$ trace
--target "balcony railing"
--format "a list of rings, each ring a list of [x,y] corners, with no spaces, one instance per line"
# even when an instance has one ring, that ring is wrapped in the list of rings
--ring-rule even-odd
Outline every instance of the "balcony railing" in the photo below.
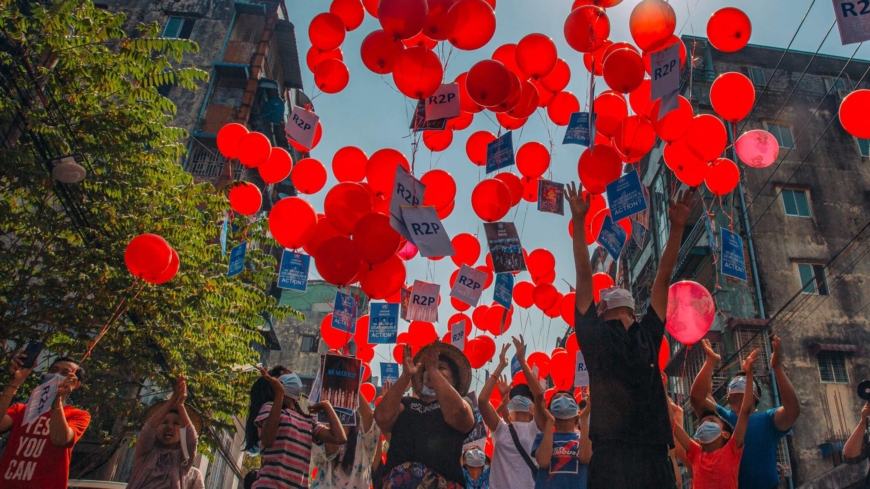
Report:
[[[226,160],[216,149],[209,149],[197,144],[193,147],[191,156],[188,164],[187,171],[193,175],[209,178],[218,178],[222,173]],[[233,172],[233,179],[237,180],[241,178],[242,166],[237,164]]]
[[[690,254],[691,251],[695,246],[701,235],[701,233],[706,231],[704,220],[703,218],[697,221],[690,232],[687,238],[684,242],[679,252],[677,262],[674,269],[676,274],[682,268]]]

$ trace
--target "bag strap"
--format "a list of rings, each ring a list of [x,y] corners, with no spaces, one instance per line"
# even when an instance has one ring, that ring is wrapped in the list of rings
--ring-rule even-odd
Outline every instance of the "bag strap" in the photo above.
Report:
[[[508,423],[508,426],[513,442],[519,453],[531,471],[533,478],[537,477],[538,468],[533,462],[529,455],[523,447],[520,441],[517,433],[512,423]]]

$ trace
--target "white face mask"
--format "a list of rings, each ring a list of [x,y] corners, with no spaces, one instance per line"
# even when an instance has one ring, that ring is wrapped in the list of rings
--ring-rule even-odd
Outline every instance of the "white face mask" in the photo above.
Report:
[[[708,444],[714,442],[722,435],[722,431],[719,425],[712,421],[704,421],[698,428],[693,438],[702,444]]]
[[[420,395],[424,397],[436,397],[436,391],[424,385],[421,390]]]

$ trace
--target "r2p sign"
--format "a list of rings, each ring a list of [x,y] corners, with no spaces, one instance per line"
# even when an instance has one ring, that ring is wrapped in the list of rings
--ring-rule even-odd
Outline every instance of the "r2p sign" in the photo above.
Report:
[[[870,40],[870,0],[833,0],[833,5],[841,38],[842,45],[853,44]]]
[[[430,121],[442,119],[448,119],[460,116],[459,88],[457,83],[442,84],[437,91],[426,99],[425,104],[426,121]]]

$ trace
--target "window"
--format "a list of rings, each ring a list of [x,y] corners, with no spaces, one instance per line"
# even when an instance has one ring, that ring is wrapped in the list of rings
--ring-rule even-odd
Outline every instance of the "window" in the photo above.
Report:
[[[870,157],[870,139],[863,139],[855,138],[858,146],[861,157],[866,158]]]
[[[302,341],[301,352],[306,353],[317,353],[319,346],[319,342],[316,336],[306,335],[302,335]]]
[[[826,280],[826,274],[824,265],[815,264],[799,263],[798,266],[801,283],[804,287],[802,292],[806,294],[810,294],[828,296],[829,292]]]
[[[748,69],[749,77],[754,84],[758,86],[766,86],[766,79],[763,68],[751,66]]]
[[[848,384],[849,382],[846,364],[845,356],[843,352],[825,351],[818,352],[817,359],[821,382],[826,383]]]
[[[833,77],[823,77],[823,79],[826,91],[833,91],[835,92],[843,90],[848,90],[848,79],[844,76],[839,78]]]
[[[766,129],[776,138],[779,143],[779,146],[783,148],[794,148],[795,139],[794,138],[791,125],[787,125],[770,123],[765,123]]]
[[[167,23],[163,32],[162,37],[171,38],[176,38],[189,39],[194,25],[195,19],[182,17],[169,17]]]
[[[158,93],[164,97],[168,97],[168,96],[173,85],[174,84],[163,84],[165,85],[160,85],[157,89]]]
[[[811,215],[808,200],[807,191],[802,190],[782,188],[781,195],[785,210],[786,216],[804,217],[809,218]]]

